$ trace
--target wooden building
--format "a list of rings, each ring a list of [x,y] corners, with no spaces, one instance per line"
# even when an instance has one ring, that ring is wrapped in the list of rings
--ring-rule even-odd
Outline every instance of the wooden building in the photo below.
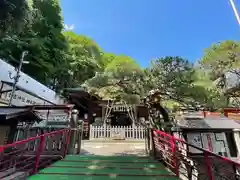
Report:
[[[18,108],[14,107],[15,108],[9,107],[1,107],[0,110],[0,145],[6,144],[8,143],[12,143],[14,140],[15,135],[17,131],[17,127],[19,123],[31,123],[40,122],[41,120],[39,117],[31,108],[25,107]]]
[[[14,142],[16,140],[25,139],[29,137],[30,136],[35,136],[39,133],[43,133],[45,132],[37,132],[36,130],[36,134],[29,134],[28,131],[31,131],[32,127],[34,123],[38,123],[44,120],[45,120],[43,114],[48,114],[48,112],[58,110],[65,110],[66,112],[66,116],[68,116],[68,112],[70,113],[73,107],[73,105],[37,105],[33,106],[29,106],[7,107],[0,107],[0,145],[1,145]],[[20,127],[23,126],[23,131],[26,136],[16,139],[17,132],[19,131],[19,127]]]
[[[84,137],[87,138],[89,137],[89,130],[90,124],[94,124],[103,125],[105,124],[115,126],[119,125],[120,126],[129,126],[133,124],[139,124],[140,120],[147,119],[148,117],[148,108],[142,104],[132,105],[125,104],[108,100],[101,100],[101,98],[92,95],[85,91],[81,88],[76,88],[72,89],[66,89],[65,94],[67,98],[69,103],[74,104],[76,109],[78,109],[79,113],[79,119],[84,120]]]

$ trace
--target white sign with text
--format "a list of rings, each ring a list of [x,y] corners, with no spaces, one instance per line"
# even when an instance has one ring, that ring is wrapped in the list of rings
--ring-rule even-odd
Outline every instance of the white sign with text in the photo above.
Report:
[[[12,101],[12,105],[17,106],[34,105],[49,105],[51,104],[39,98],[33,96],[29,94],[19,90],[18,90],[14,93]],[[11,96],[11,92],[12,86],[7,85],[3,83],[2,88],[3,93],[1,94],[0,99],[3,102],[7,104],[9,101]],[[8,92],[3,92],[6,91]]]

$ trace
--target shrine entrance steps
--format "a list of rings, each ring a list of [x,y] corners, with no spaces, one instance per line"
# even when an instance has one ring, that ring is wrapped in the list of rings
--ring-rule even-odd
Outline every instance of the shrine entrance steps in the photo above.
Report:
[[[65,180],[63,179],[70,180],[134,180],[132,179],[141,180],[177,180],[178,178],[172,173],[166,169],[164,165],[146,156],[136,156],[132,155],[126,156],[108,156],[86,155],[68,155],[63,160],[56,162],[49,167],[42,170],[39,173],[28,178],[28,180]]]

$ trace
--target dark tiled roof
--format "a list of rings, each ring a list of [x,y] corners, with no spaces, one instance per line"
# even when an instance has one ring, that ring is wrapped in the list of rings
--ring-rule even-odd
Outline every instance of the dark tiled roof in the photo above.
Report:
[[[35,112],[26,107],[21,108],[7,107],[0,107],[0,119],[2,120],[6,120],[11,119],[17,117],[24,116],[22,115],[27,116],[31,118],[25,121],[32,121],[30,120],[36,121],[34,120],[39,121],[40,121],[40,119],[35,113]]]
[[[237,122],[233,120],[229,119],[225,117],[214,117],[213,118],[195,119],[190,120],[192,119],[185,120],[187,119],[182,119],[178,122],[178,126],[183,129],[240,129],[240,123]]]
[[[23,112],[30,111],[28,109],[24,108],[6,108],[2,107],[4,108],[0,108],[0,115],[8,115],[15,114]]]

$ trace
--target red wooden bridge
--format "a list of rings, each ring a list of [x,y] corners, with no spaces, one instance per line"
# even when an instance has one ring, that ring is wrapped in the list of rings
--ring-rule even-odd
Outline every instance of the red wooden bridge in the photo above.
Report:
[[[161,131],[150,129],[148,139],[149,157],[135,157],[131,156],[119,157],[88,156],[80,155],[68,155],[68,148],[70,140],[70,129],[63,129],[33,137],[7,145],[0,146],[0,179],[28,179],[32,180],[43,179],[99,179],[114,179],[118,180],[125,179],[146,179],[144,180],[164,179],[215,180],[240,180],[239,169],[240,164],[231,160],[190,144],[183,140]],[[191,154],[193,148],[199,153]],[[93,168],[93,162],[97,166],[102,168]]]

